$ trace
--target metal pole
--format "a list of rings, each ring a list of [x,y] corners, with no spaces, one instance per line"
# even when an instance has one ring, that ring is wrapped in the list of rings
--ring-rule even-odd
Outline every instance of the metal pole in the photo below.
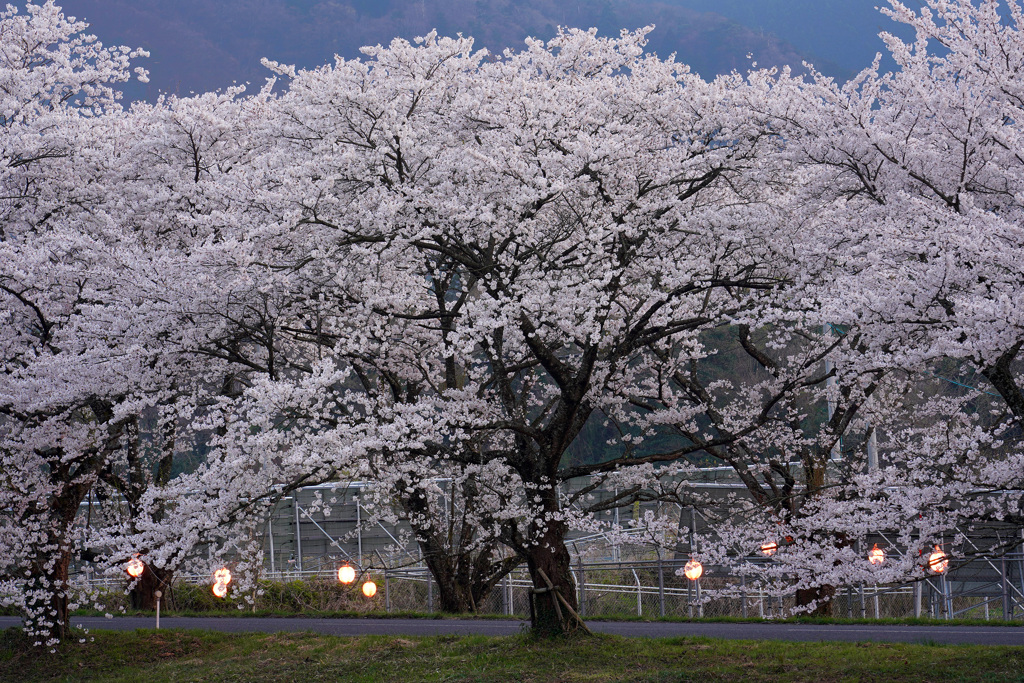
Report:
[[[664,580],[663,564],[659,551],[658,564],[658,577],[659,599],[659,609],[660,617],[665,617],[665,603]]]
[[[614,490],[614,496],[616,500],[616,506],[614,509],[614,522],[617,532],[619,527],[620,517],[617,496],[617,487]],[[618,562],[621,560],[620,556],[618,540],[618,534],[615,535],[616,540],[613,546],[613,561]]]
[[[696,589],[698,608],[698,617],[702,619],[704,615],[703,612],[702,595],[701,591],[700,578],[695,581],[696,585]]]
[[[275,564],[275,554],[273,534],[273,526],[272,524],[273,516],[271,513],[271,517],[268,520],[268,533],[269,543],[270,565],[270,570],[272,573],[276,573]]]
[[[578,561],[578,573],[577,571],[579,587],[579,612],[580,616],[586,616],[586,593],[585,572],[581,555],[577,555]]]
[[[1020,546],[1020,552],[1018,556],[1018,571],[1021,589],[1021,594],[1024,595],[1024,541]],[[1021,528],[1021,534],[1023,540],[1024,538],[1024,528]],[[1013,611],[1011,611],[1011,616],[1013,615]]]
[[[921,618],[922,606],[922,581],[917,581],[914,585],[914,618]]]
[[[509,593],[510,576],[507,574],[502,580],[502,601],[503,612],[506,616],[511,614],[510,596]],[[582,614],[582,602],[581,604],[581,616]]]
[[[1003,620],[1010,620],[1012,617],[1012,612],[1010,602],[1009,589],[1007,575],[1007,565],[1005,556],[1001,558],[1001,585],[1003,608]]]
[[[156,622],[155,626],[156,630],[160,630],[160,613],[161,603],[162,591],[158,590],[153,593],[156,599]]]
[[[363,557],[361,527],[361,506],[358,500],[356,502],[356,514],[357,536],[357,554],[359,565],[361,568],[363,564]]]
[[[746,585],[745,574],[741,574],[741,613],[743,618],[748,618],[748,610],[746,590]]]
[[[507,581],[508,601],[509,609],[508,614],[511,615],[515,613],[514,592],[514,588],[510,574]],[[532,602],[531,604],[531,610],[532,608]]]
[[[637,606],[638,616],[642,616],[642,598],[641,585],[639,577],[634,568],[632,572],[635,578],[637,589]]]
[[[297,552],[296,553],[296,567],[299,572],[303,572],[302,557],[301,532],[300,519],[300,515],[298,499],[298,491],[293,491],[293,502],[295,522],[295,540]]]
[[[874,472],[878,470],[878,461],[877,444],[876,431],[874,425],[870,425],[867,446],[868,468],[868,472]]]
[[[693,595],[693,581],[688,579],[687,582],[687,595],[688,617],[691,618],[693,617],[693,606],[694,602]]]
[[[951,582],[947,578],[945,572],[942,576],[942,585],[946,620],[950,620],[952,618],[953,606]]]

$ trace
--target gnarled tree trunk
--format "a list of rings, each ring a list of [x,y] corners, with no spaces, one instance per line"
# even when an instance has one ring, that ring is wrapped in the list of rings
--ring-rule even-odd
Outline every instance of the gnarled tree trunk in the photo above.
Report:
[[[571,570],[571,558],[564,542],[564,529],[550,529],[550,524],[548,532],[543,535],[537,544],[527,549],[526,554],[527,564],[534,590],[532,601],[531,625],[534,634],[547,637],[566,634],[578,630],[580,623],[572,612],[578,612],[575,583]]]
[[[539,490],[546,517],[534,522],[535,532],[531,543],[520,551],[525,557],[533,586],[531,605],[531,625],[533,634],[544,637],[560,636],[577,631],[583,625],[578,616],[578,606],[576,586],[571,569],[571,559],[565,540],[567,529],[565,523],[557,519],[559,508],[557,489],[548,486]]]
[[[50,557],[46,565],[36,572],[26,596],[27,609],[24,618],[26,631],[37,637],[46,638],[41,644],[48,645],[65,640],[70,634],[68,587],[69,570],[71,555],[64,549],[55,557]]]
[[[173,571],[146,565],[144,572],[129,593],[130,604],[133,609],[154,611],[156,607],[156,599],[155,592],[159,590],[162,594],[160,600],[162,609],[173,610],[173,593],[172,589]]]
[[[798,589],[795,596],[795,603],[797,608],[806,607],[813,605],[810,609],[801,613],[815,616],[831,616],[833,612],[833,605],[832,598],[834,597],[836,590],[835,586],[829,585],[823,585],[810,588]]]

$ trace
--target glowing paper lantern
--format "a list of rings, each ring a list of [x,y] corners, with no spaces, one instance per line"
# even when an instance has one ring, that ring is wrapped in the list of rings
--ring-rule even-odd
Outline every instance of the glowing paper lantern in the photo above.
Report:
[[[372,581],[366,581],[362,586],[362,593],[368,598],[374,597],[377,591],[377,585]]]
[[[219,598],[223,598],[227,595],[228,589],[228,584],[231,582],[232,578],[230,570],[225,567],[217,570],[214,574],[215,583],[212,588],[212,591],[215,596]]]
[[[703,573],[703,567],[701,563],[695,559],[690,559],[684,567],[684,574],[686,578],[695,581],[701,577]]]
[[[927,565],[930,570],[941,575],[948,569],[949,563],[947,556],[937,544],[932,552],[929,556]]]
[[[133,557],[126,565],[125,569],[129,576],[133,578],[139,578],[144,573],[145,567],[144,563],[137,557]]]
[[[879,549],[877,542],[868,553],[867,559],[873,566],[880,566],[886,561],[886,555],[883,549]]]
[[[778,546],[777,542],[773,541],[769,541],[761,545],[760,550],[765,556],[771,556],[778,550]]]
[[[351,584],[355,579],[355,571],[350,565],[344,565],[338,569],[338,580],[343,584]]]

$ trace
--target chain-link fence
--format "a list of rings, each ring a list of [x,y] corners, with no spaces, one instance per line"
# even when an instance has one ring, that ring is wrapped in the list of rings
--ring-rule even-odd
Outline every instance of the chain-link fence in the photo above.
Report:
[[[681,574],[685,560],[594,562],[577,561],[572,568],[580,614],[586,618],[713,618],[718,617],[781,618],[797,614],[795,594],[771,592],[747,584],[743,577],[729,575],[722,567],[705,567],[702,577],[692,581]],[[864,619],[926,617],[945,619],[1024,620],[1024,554],[1016,553],[998,557],[979,557],[940,576],[901,585],[862,584],[836,587],[831,603],[832,616]],[[366,611],[393,612],[440,612],[439,587],[423,565],[397,568],[375,568],[364,571],[359,581],[372,580],[377,584],[377,595],[361,604]],[[528,618],[533,585],[524,567],[519,567],[503,578],[477,607],[478,613]],[[336,563],[324,562],[319,570],[266,572],[261,579],[273,583],[305,582],[324,586],[335,580]],[[209,576],[180,577],[194,583],[208,582]]]
[[[572,571],[580,612],[585,618],[732,617],[780,618],[798,613],[795,593],[767,589],[721,567],[705,566],[699,580],[686,579],[681,572],[689,556],[699,556],[699,538],[713,532],[713,523],[698,510],[676,506],[670,510],[674,528],[654,543],[641,531],[628,532],[628,519],[638,523],[645,509],[638,504],[604,512],[619,530],[616,534],[570,534],[567,543],[573,556]],[[363,484],[352,484],[332,498],[333,513],[328,516],[316,502],[324,494],[319,486],[301,490],[279,503],[263,531],[264,580],[281,583],[315,579],[318,586],[329,585],[342,562],[365,569],[380,588],[373,600],[354,603],[364,610],[434,612],[440,609],[439,590],[423,564],[422,557],[407,525],[387,525],[368,516],[357,497]],[[911,583],[892,585],[862,584],[836,587],[830,603],[832,616],[867,619],[916,617],[1024,620],[1024,536],[1018,527],[972,526],[960,531],[958,547],[948,546],[955,558],[974,558],[951,567],[947,573]],[[476,608],[477,613],[528,617],[533,586],[523,566],[503,579]],[[890,552],[899,553],[899,544],[879,533],[865,540],[870,544],[876,541]],[[1014,548],[1014,552],[988,555],[991,548]],[[188,577],[194,583],[207,582],[209,577]],[[765,557],[750,557],[750,563],[765,562]]]

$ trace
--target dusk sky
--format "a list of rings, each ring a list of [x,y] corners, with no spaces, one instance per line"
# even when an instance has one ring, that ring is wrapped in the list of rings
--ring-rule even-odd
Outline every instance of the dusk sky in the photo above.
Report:
[[[106,43],[145,47],[153,56],[138,63],[151,72],[152,84],[131,94],[152,99],[158,92],[186,92],[225,87],[234,81],[258,83],[268,75],[259,63],[262,56],[308,68],[332,61],[334,54],[356,58],[360,45],[386,43],[393,37],[413,38],[435,28],[442,34],[464,33],[492,51],[520,47],[526,35],[549,39],[558,26],[596,27],[604,34],[655,23],[648,48],[663,56],[673,53],[704,76],[750,67],[749,53],[761,66],[811,62],[822,71],[843,81],[867,66],[883,46],[877,32],[894,29],[894,24],[875,9],[876,0],[582,0],[570,4],[551,0],[218,0],[181,0],[171,3],[160,0],[63,0],[66,13],[90,21],[91,29]]]

